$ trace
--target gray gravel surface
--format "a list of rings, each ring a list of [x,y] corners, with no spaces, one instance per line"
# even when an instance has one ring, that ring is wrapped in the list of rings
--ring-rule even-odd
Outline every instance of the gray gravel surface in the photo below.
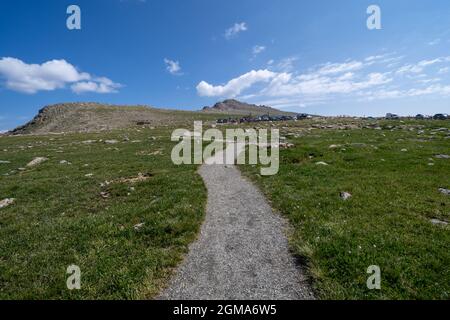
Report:
[[[188,254],[169,285],[162,293],[158,299],[203,300],[234,300],[247,299],[254,300],[267,299],[282,300],[315,299],[302,270],[295,262],[289,251],[285,233],[286,223],[278,214],[274,213],[263,195],[248,181],[242,177],[238,169],[233,165],[204,165],[200,167],[199,172],[204,180],[208,190],[208,197],[206,217],[197,241],[192,244]]]

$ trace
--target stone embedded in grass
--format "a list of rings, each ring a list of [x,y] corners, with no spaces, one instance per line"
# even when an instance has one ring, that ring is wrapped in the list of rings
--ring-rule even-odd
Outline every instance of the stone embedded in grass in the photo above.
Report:
[[[346,192],[340,192],[340,195],[341,199],[346,200],[350,199],[352,196],[350,193]]]
[[[0,160],[0,164],[9,164],[10,162],[11,161]]]
[[[107,192],[100,192],[100,196],[105,199],[110,197],[110,194]]]
[[[407,152],[409,150],[407,149],[402,149],[401,152]]]
[[[27,167],[33,167],[38,165],[50,159],[43,157],[37,157],[32,160],[32,161],[27,164]]]
[[[435,155],[435,158],[440,159],[450,159],[450,156],[445,154],[438,154],[440,155]]]
[[[134,230],[138,231],[139,230],[143,227],[145,223],[140,223],[133,226]]]
[[[71,163],[66,160],[62,160],[58,163],[63,164],[71,165],[73,163]]]
[[[330,144],[329,149],[334,149],[342,147],[340,146],[342,145],[334,144],[332,145],[331,146]]]
[[[291,143],[289,143],[283,142],[279,144],[279,148],[283,149],[287,149],[295,147],[295,145]]]
[[[113,140],[115,139],[111,140],[105,140],[104,143],[107,144],[117,144],[118,142],[118,140]]]
[[[430,222],[435,225],[446,225],[450,224],[448,222],[437,219],[431,219]]]
[[[442,194],[446,195],[450,195],[450,190],[448,189],[443,188],[439,188],[439,190]]]
[[[316,165],[328,166],[330,164],[325,163],[327,162],[319,161],[321,162],[316,162]]]
[[[91,173],[87,174],[86,173],[85,177],[91,177],[94,175]]]
[[[11,205],[14,204],[15,200],[14,198],[7,198],[0,201],[0,209],[2,209]]]

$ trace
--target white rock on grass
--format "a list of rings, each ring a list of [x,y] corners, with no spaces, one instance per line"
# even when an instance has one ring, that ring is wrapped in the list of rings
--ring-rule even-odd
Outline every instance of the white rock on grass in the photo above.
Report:
[[[340,192],[340,195],[341,199],[346,200],[350,199],[352,196],[350,193],[346,192]]]
[[[448,155],[442,154],[438,154],[440,155],[436,155],[435,158],[440,159],[450,159],[450,156]]]
[[[0,164],[9,164],[10,162],[11,161],[0,160]]]
[[[328,166],[329,165],[325,162],[321,162],[323,161],[319,162],[316,162],[316,165]]]
[[[334,145],[330,145],[329,148],[330,149],[334,149],[342,147],[340,146],[342,145],[332,144]]]
[[[448,222],[437,219],[431,219],[430,222],[435,225],[448,225]]]
[[[27,167],[33,167],[38,165],[50,159],[43,157],[37,157],[32,160],[32,161],[27,164]]]
[[[442,194],[446,195],[450,195],[450,190],[448,189],[443,188],[439,188],[439,190]]]
[[[145,223],[141,223],[137,224],[133,227],[135,231],[136,230],[137,231],[143,227]]]
[[[7,207],[13,204],[14,204],[15,200],[14,198],[7,198],[0,201],[0,209]]]
[[[117,144],[118,142],[118,140],[105,140],[105,144]]]

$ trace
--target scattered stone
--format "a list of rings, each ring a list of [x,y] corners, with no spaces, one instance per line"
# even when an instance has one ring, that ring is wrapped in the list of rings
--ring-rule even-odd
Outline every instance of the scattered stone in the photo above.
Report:
[[[321,162],[323,161],[319,162],[316,162],[316,165],[320,165],[327,166],[329,165],[325,162]]]
[[[0,164],[8,164],[11,162],[9,161],[0,160]]]
[[[351,143],[351,146],[356,147],[360,147],[362,148],[368,146],[364,143]]]
[[[442,154],[438,154],[440,155],[435,155],[435,158],[440,159],[450,159],[450,156],[448,155]]]
[[[279,143],[279,148],[282,149],[287,149],[295,147],[295,145],[291,143],[281,142],[283,143]]]
[[[140,223],[133,226],[134,230],[138,231],[139,230],[146,224],[144,223]]]
[[[91,177],[94,175],[91,173],[87,174],[86,173],[85,177]]]
[[[95,140],[86,140],[81,142],[84,144],[89,144],[94,143],[97,141]]]
[[[430,222],[435,225],[446,225],[450,224],[448,222],[437,219],[431,219]]]
[[[27,169],[22,167],[17,169],[19,171],[24,171]]]
[[[448,189],[443,188],[439,188],[439,190],[442,194],[446,195],[450,195],[450,190]]]
[[[106,181],[102,183],[101,182],[100,186],[103,187],[110,185],[112,183],[110,181]]]
[[[151,178],[153,175],[149,173],[138,173],[138,175],[137,177],[125,178],[118,179],[117,182],[124,183],[132,183],[132,184],[145,181]]]
[[[7,198],[0,201],[0,209],[2,209],[11,205],[14,204],[15,200],[14,198]]]
[[[341,147],[341,145],[340,145],[332,144],[334,145],[330,145],[329,148],[330,149],[335,149]]]
[[[402,149],[401,152],[407,152],[409,150],[405,149]]]
[[[110,194],[107,192],[100,192],[100,196],[105,199],[110,197]]]
[[[342,198],[340,199],[347,200],[353,196],[349,193],[347,192],[340,192],[340,197]]]
[[[104,141],[106,145],[107,144],[117,144],[118,142],[118,140],[113,140],[115,139],[111,140],[106,140]]]
[[[43,157],[36,157],[36,158],[32,160],[32,161],[27,164],[27,167],[33,167],[38,165],[50,159]]]
[[[66,160],[62,160],[58,163],[63,164],[71,165],[71,163]]]

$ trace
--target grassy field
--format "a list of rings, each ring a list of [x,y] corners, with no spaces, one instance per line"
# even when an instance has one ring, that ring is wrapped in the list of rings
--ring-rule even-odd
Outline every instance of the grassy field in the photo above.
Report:
[[[194,240],[203,218],[206,194],[202,180],[196,173],[196,166],[174,166],[169,158],[173,143],[169,141],[171,129],[135,129],[110,133],[4,137],[0,137],[0,160],[11,163],[0,163],[0,199],[15,198],[15,204],[0,210],[0,299],[134,299],[154,297],[187,250],[187,245]],[[66,268],[73,263],[81,268],[81,290],[69,291],[66,286]],[[46,157],[50,160],[32,168],[24,168],[35,157]],[[105,140],[117,139],[118,143],[106,144]],[[134,181],[141,174],[141,181]]]
[[[439,188],[450,188],[450,159],[439,159],[434,156],[441,154],[450,154],[449,122],[429,121],[415,122],[384,121],[361,129],[347,130],[338,130],[334,127],[311,129],[311,125],[306,122],[287,125],[281,130],[296,147],[281,152],[280,171],[276,176],[260,177],[258,168],[253,166],[241,166],[242,171],[259,185],[278,211],[289,219],[292,229],[290,240],[292,250],[307,266],[319,298],[328,299],[450,299],[450,234],[449,225],[432,223],[431,218],[450,223],[450,197],[439,192]],[[369,276],[366,272],[370,265],[378,265],[381,269],[381,290],[369,290],[365,284]],[[353,196],[345,201],[340,197],[340,192],[349,192]],[[329,165],[321,165],[316,162],[324,162]],[[443,127],[448,129],[435,130]]]
[[[169,140],[172,129],[165,127],[160,129],[142,128],[114,131],[109,133],[0,137],[0,199],[15,198],[14,204],[0,210],[0,299],[138,299],[155,297],[165,284],[198,232],[204,213],[207,192],[194,166],[174,166],[169,158],[173,143]],[[241,170],[261,188],[277,210],[288,218],[292,227],[289,237],[293,253],[306,264],[318,297],[325,299],[450,299],[450,244],[449,225],[432,223],[432,219],[445,223],[450,221],[450,197],[439,192],[439,187],[450,189],[450,159],[435,158],[439,154],[450,154],[449,123],[436,121],[397,121],[365,122],[349,120],[308,120],[277,124],[282,134],[296,147],[281,151],[280,170],[276,176],[260,177],[258,166],[241,166]],[[69,291],[66,286],[66,268],[73,263],[81,268],[82,290]],[[370,290],[366,288],[367,269],[371,264],[381,267],[381,290]],[[48,161],[30,169],[25,166],[36,157],[48,157]],[[346,202],[339,197],[343,191],[353,194]],[[259,123],[250,126],[262,127],[274,124]],[[118,142],[109,144],[105,141],[114,139]]]

